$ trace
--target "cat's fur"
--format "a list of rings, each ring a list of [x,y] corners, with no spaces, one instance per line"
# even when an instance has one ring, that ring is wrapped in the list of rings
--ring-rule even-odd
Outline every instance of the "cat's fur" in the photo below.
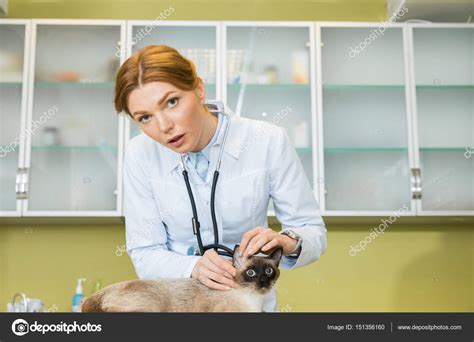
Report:
[[[252,256],[241,259],[238,255],[238,246],[234,251],[233,264],[236,269],[235,283],[239,286],[230,290],[214,290],[207,287],[194,278],[186,278],[151,280],[133,280],[121,282],[105,287],[84,300],[81,307],[81,312],[262,312],[264,297],[272,288],[280,274],[278,267],[282,254],[282,249],[278,248],[268,256]],[[256,275],[252,277],[253,273],[251,269],[255,271]]]

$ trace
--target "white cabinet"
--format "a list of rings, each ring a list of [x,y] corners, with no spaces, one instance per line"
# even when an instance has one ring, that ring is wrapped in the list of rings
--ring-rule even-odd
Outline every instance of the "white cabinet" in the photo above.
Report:
[[[472,215],[474,210],[474,25],[459,25],[437,24],[428,26],[420,25],[412,25],[409,29],[413,84],[412,91],[414,98],[412,109],[415,115],[416,138],[415,155],[417,166],[421,171],[421,181],[422,197],[418,205],[420,215]]]
[[[311,42],[314,35],[314,25],[309,22],[289,23],[281,22],[225,22],[224,27],[224,88],[223,99],[237,115],[269,122],[285,128],[302,164],[311,185],[316,188],[314,162],[316,156],[314,140],[316,110],[312,90],[314,86],[314,46]],[[268,212],[273,215],[272,201]]]
[[[0,139],[0,216],[20,216],[22,202],[16,198],[16,191],[24,193],[23,189],[15,188],[17,169],[23,168],[24,148],[24,141],[23,126],[26,118],[27,82],[27,70],[29,54],[30,22],[26,20],[0,20]]]
[[[403,26],[391,25],[380,37],[373,34],[378,27],[374,24],[317,24],[318,100],[318,120],[321,124],[319,134],[319,152],[322,157],[319,166],[319,172],[321,184],[320,199],[323,212],[330,215],[389,215],[396,211],[400,211],[405,215],[414,215],[416,211],[415,203],[412,199],[410,169],[415,167],[409,147],[412,142],[409,123],[411,119],[407,97],[408,92],[409,62],[405,52],[405,44]]]
[[[0,19],[0,216],[122,216],[122,166],[124,146],[129,139],[140,132],[139,126],[123,114],[116,115],[113,105],[115,72],[124,59],[148,44],[166,44],[176,48],[196,64],[199,75],[204,80],[208,99],[222,99],[237,115],[273,122],[286,128],[320,203],[324,216],[383,216],[398,211],[403,215],[474,215],[474,24],[407,24],[296,22],[56,20],[16,20]]]
[[[25,152],[17,158],[19,167],[16,182],[16,196],[20,203],[22,216],[121,216],[121,168],[124,140],[123,133],[124,117],[116,114],[112,106],[115,74],[124,57],[125,29],[125,21],[49,20],[32,20],[31,24],[27,76],[23,85],[27,90],[26,118],[22,121],[19,114],[10,111],[6,114],[8,126],[4,129],[9,132],[1,136],[2,142],[14,134],[23,137],[20,150]],[[2,192],[2,200],[12,207],[9,198],[15,195],[11,190]],[[13,168],[2,161],[2,174],[15,175]],[[15,187],[15,180],[8,180],[8,188]],[[116,53],[118,46],[121,53]],[[13,93],[9,100],[14,100]]]
[[[474,215],[474,78],[474,24],[395,24],[355,23],[316,23],[316,46],[318,122],[322,123],[318,132],[318,176],[322,184],[319,195],[323,214],[331,216],[370,216],[391,215],[394,211],[408,216],[421,215]]]

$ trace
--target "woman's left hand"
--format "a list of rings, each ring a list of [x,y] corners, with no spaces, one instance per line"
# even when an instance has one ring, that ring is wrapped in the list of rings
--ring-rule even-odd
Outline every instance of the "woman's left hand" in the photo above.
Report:
[[[274,231],[270,228],[259,226],[244,234],[240,244],[240,251],[242,251],[242,257],[246,257],[257,253],[261,251],[265,253],[276,247],[282,247],[284,256],[289,255],[294,249],[296,247],[297,241],[285,235],[280,234]]]

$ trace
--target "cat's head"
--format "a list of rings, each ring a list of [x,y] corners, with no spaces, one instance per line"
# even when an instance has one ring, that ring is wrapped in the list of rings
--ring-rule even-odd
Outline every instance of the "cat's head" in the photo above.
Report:
[[[248,288],[262,294],[268,293],[274,285],[280,274],[280,272],[278,268],[283,252],[282,248],[277,248],[269,255],[254,255],[243,258],[239,257],[239,244],[234,248],[233,264],[236,269],[235,282],[241,287]]]

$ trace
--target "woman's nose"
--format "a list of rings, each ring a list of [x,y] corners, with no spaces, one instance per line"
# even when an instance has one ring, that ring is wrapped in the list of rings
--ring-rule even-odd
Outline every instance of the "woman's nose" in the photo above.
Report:
[[[159,130],[163,133],[167,133],[172,129],[174,125],[172,120],[165,114],[161,113],[156,113],[155,115]]]

